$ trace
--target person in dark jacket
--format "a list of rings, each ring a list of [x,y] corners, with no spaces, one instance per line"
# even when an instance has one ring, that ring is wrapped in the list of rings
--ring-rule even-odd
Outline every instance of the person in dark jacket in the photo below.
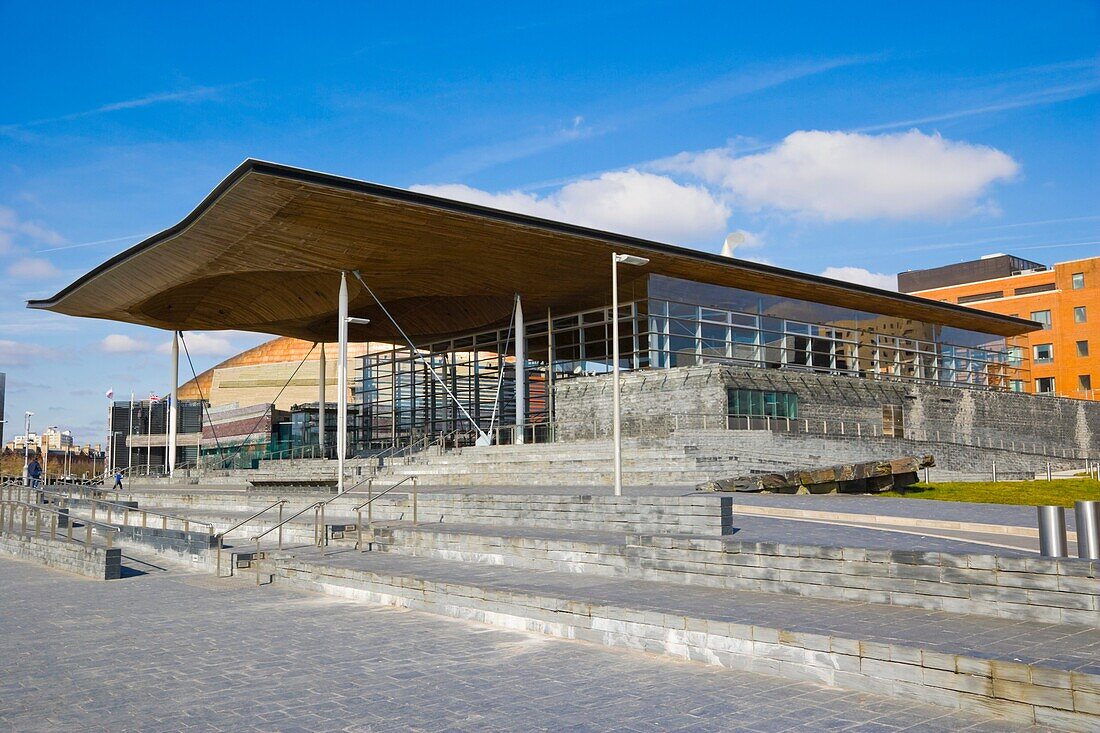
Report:
[[[114,490],[123,490],[123,475],[121,469],[116,469],[114,477]]]
[[[30,480],[31,487],[36,489],[39,488],[42,471],[41,465],[39,463],[37,457],[32,458],[27,468],[27,474]]]

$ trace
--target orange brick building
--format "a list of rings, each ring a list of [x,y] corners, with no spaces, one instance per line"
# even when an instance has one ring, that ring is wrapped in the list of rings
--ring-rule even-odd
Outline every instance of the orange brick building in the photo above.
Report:
[[[1051,267],[1007,255],[993,255],[974,261],[898,274],[900,291],[943,302],[959,304],[986,311],[1025,318],[1044,323],[1044,329],[1008,340],[1013,361],[1018,360],[1023,372],[1012,386],[1018,391],[1100,401],[1100,256],[1058,263]]]

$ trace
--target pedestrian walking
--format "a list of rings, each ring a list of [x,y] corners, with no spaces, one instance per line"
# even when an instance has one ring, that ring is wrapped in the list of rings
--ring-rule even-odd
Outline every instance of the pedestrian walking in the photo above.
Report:
[[[114,490],[123,490],[123,475],[120,469],[116,469],[114,477]]]

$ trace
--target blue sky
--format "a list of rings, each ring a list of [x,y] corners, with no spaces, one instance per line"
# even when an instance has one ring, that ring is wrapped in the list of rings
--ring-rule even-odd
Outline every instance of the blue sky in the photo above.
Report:
[[[153,330],[26,311],[24,300],[48,295],[143,236],[174,224],[242,159],[254,157],[576,221],[716,252],[729,232],[743,232],[737,256],[889,286],[894,272],[1006,251],[1049,262],[1100,254],[1098,3],[635,3],[555,3],[545,12],[526,11],[513,3],[459,9],[453,4],[307,6],[299,3],[59,4],[0,2],[0,361],[8,377],[8,437],[26,409],[36,411],[35,424],[71,427],[80,441],[102,440],[108,387],[120,395],[167,391],[166,336]],[[191,336],[197,370],[263,338],[235,333]]]

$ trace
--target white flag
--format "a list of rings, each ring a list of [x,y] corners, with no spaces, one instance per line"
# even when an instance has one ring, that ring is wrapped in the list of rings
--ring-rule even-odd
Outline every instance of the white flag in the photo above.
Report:
[[[114,394],[114,393],[113,389],[108,389],[106,392],[106,398],[109,400],[113,398]]]

